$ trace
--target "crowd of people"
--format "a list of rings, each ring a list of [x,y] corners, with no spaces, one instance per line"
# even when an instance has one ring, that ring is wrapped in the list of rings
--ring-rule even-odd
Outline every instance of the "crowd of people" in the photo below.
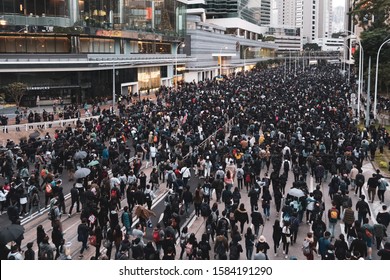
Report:
[[[387,183],[379,171],[366,181],[362,173],[363,160],[374,157],[381,141],[380,153],[389,143],[389,133],[381,126],[371,126],[360,132],[350,102],[356,84],[354,78],[348,82],[334,66],[315,66],[286,75],[282,68],[257,69],[221,79],[182,84],[177,91],[164,87],[158,92],[156,101],[142,100],[131,106],[124,100],[118,104],[118,116],[109,110],[102,110],[100,118],[77,122],[76,128],[69,127],[41,140],[30,139],[17,146],[10,141],[2,157],[0,166],[7,183],[0,188],[1,210],[8,209],[8,215],[13,223],[27,213],[44,206],[48,206],[53,229],[51,239],[54,246],[48,246],[49,238],[41,227],[38,233],[39,260],[65,257],[65,243],[60,218],[62,214],[72,215],[73,206],[81,214],[77,240],[82,243],[79,257],[83,259],[83,254],[89,243],[96,247],[95,259],[174,259],[178,257],[192,259],[210,259],[210,254],[219,259],[239,259],[243,250],[240,240],[245,237],[245,256],[249,259],[268,259],[270,246],[259,230],[270,217],[271,210],[282,214],[282,220],[276,220],[273,229],[274,255],[278,254],[281,243],[285,257],[289,257],[289,246],[296,243],[299,226],[302,222],[310,223],[312,231],[307,234],[303,254],[308,259],[313,259],[315,251],[324,259],[349,259],[370,258],[374,240],[379,249],[381,239],[386,236],[390,213],[384,205],[375,225],[370,224],[368,218],[371,214],[361,188],[365,182],[369,188],[369,201],[373,202],[376,195],[383,202]],[[161,182],[170,190],[165,200],[165,209],[162,222],[152,226],[148,214]],[[189,215],[190,204],[194,204],[196,215],[206,219],[202,240],[197,241],[195,234],[180,226],[181,219]],[[65,208],[61,176],[66,171],[68,180],[75,182],[71,191],[71,208]],[[335,224],[344,221],[346,235],[335,236]],[[310,193],[306,182],[307,175],[315,177],[316,189]],[[201,182],[194,191],[190,190],[191,176],[198,176]],[[154,168],[148,177],[141,169],[144,160]],[[389,243],[377,253],[385,259],[390,257]],[[351,190],[361,198],[357,205],[352,205]],[[250,206],[240,202],[243,195],[250,196]],[[331,196],[332,205],[324,205],[323,195]],[[153,227],[152,239],[146,239],[145,234],[149,227]],[[89,168],[90,172],[84,176],[77,173],[80,168]],[[329,188],[329,194],[323,194],[320,187],[326,184]],[[181,252],[176,252],[175,244],[180,238]],[[45,201],[39,201],[39,191],[45,192]],[[288,178],[293,175],[294,184],[287,186]],[[133,225],[134,214],[140,219]],[[248,225],[254,224],[254,233]]]

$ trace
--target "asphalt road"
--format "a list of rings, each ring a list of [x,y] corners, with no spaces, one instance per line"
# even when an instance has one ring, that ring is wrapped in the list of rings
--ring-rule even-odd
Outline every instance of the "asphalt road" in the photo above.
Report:
[[[80,223],[79,214],[74,214],[69,219],[67,215],[63,215],[61,219],[66,242],[70,242],[70,249],[72,253],[72,258],[77,259],[79,250],[81,245],[77,240],[77,227]],[[25,245],[29,242],[36,240],[36,226],[42,224],[50,237],[51,235],[51,226],[46,213],[40,215],[34,215],[32,219],[23,219],[22,222],[26,230],[22,244],[22,248],[25,249]],[[282,219],[276,216],[275,206],[271,203],[271,213],[270,220],[266,222],[262,233],[266,238],[271,248],[268,253],[269,259],[279,260],[284,259],[281,246],[278,251],[278,256],[274,256],[273,252],[272,231],[272,226],[276,218]],[[189,232],[194,232],[199,242],[203,232],[205,231],[205,224],[203,218],[195,219],[193,211],[193,206],[192,204],[189,217],[181,216],[181,228],[185,225],[189,225]],[[290,247],[289,257],[295,257],[298,259],[304,259],[301,248],[303,240],[309,230],[309,225],[302,223],[299,228],[297,243]],[[166,187],[162,183],[157,193],[157,197],[153,203],[152,210],[158,215],[152,219],[153,225],[162,219],[161,214],[165,207],[164,202],[164,198],[167,193]],[[326,207],[325,212],[326,214],[331,202],[328,194],[328,182],[324,182],[322,185]],[[365,177],[367,178],[372,174],[373,170],[371,163],[367,162],[363,167]],[[381,207],[379,200],[370,205],[374,218]],[[192,192],[200,181],[198,177],[192,176],[189,182]],[[249,204],[249,199],[244,189],[241,195],[242,197],[241,202],[245,203],[247,209],[250,209]],[[84,253],[84,259],[88,259],[94,255],[95,248],[91,246],[89,250]],[[307,184],[311,190],[315,187],[313,177],[308,176]],[[337,236],[344,231],[343,224],[339,222],[335,234]],[[151,240],[152,228],[148,228],[145,240]],[[286,191],[292,185],[293,175],[290,173]],[[390,195],[386,191],[385,202],[388,206],[390,202]],[[148,176],[151,172],[151,168],[143,169]],[[354,206],[357,201],[357,197],[351,195]],[[376,253],[376,249],[373,249],[373,259],[377,258]],[[68,210],[70,201],[66,200],[66,206]],[[220,211],[223,211],[223,204],[219,204]],[[245,253],[242,253],[240,259],[245,259]],[[180,247],[177,245],[177,253],[180,254]],[[0,218],[3,220],[7,218],[3,214]],[[126,205],[126,201],[122,201],[122,207]],[[241,241],[243,248],[245,248],[243,241]],[[33,248],[38,249],[35,243]],[[314,258],[318,259],[318,255]],[[211,245],[213,249],[212,241]]]

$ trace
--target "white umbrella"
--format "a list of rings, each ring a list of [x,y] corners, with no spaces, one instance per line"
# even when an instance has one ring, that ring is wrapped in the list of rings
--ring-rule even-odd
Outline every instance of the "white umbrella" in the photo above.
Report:
[[[120,185],[120,181],[119,178],[114,177],[110,179],[110,186],[113,187],[116,185]]]
[[[74,159],[77,160],[86,158],[88,154],[86,153],[88,152],[83,151],[79,151],[74,154]]]
[[[76,179],[80,178],[84,178],[88,176],[91,172],[92,171],[88,168],[80,168],[75,172],[74,176]]]
[[[300,189],[297,188],[293,188],[289,190],[288,193],[289,195],[299,198],[305,196],[304,192]]]

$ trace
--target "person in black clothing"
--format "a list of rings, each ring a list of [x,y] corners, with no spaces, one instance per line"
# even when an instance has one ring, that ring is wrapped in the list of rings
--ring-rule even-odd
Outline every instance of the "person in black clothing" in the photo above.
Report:
[[[74,184],[70,192],[71,194],[71,205],[69,209],[68,217],[70,217],[71,216],[74,205],[75,203],[76,205],[76,210],[78,214],[80,211],[80,202],[79,191],[75,184]]]
[[[256,207],[258,206],[258,202],[259,196],[258,192],[256,191],[254,185],[249,192],[248,195],[248,196],[250,199],[251,211],[253,212],[255,208]]]
[[[340,238],[336,240],[334,244],[335,250],[335,255],[338,260],[345,260],[346,258],[347,251],[349,250],[347,242],[345,240],[344,234],[340,234],[339,237]]]
[[[356,175],[355,179],[355,183],[356,187],[355,190],[355,194],[356,196],[359,191],[359,197],[362,196],[362,188],[365,182],[365,178],[363,174],[361,169],[359,169],[359,173]]]
[[[260,226],[264,225],[264,221],[262,216],[258,209],[258,207],[256,206],[251,214],[251,221],[254,226],[254,233],[256,237],[259,236],[259,230]]]
[[[356,210],[358,213],[358,220],[361,225],[362,223],[364,218],[366,218],[367,214],[371,217],[371,212],[368,204],[365,200],[365,195],[361,195],[359,200],[356,204]]]
[[[24,254],[24,260],[35,260],[35,252],[32,248],[33,246],[33,242],[29,242],[28,244],[27,242],[27,249],[25,253]]]
[[[357,234],[357,238],[353,240],[349,248],[353,255],[357,255],[356,254],[357,251],[361,257],[362,256],[364,259],[367,255],[367,247],[366,243],[363,239],[363,235],[362,232],[359,231]]]
[[[378,213],[376,218],[377,222],[383,225],[387,228],[390,222],[390,213],[387,209],[387,207],[386,205],[382,205],[382,210],[379,212]]]

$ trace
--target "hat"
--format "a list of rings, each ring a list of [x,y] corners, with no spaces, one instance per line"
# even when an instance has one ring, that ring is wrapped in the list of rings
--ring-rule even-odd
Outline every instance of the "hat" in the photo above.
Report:
[[[259,242],[263,242],[262,243],[266,242],[266,239],[262,234],[259,238]]]

